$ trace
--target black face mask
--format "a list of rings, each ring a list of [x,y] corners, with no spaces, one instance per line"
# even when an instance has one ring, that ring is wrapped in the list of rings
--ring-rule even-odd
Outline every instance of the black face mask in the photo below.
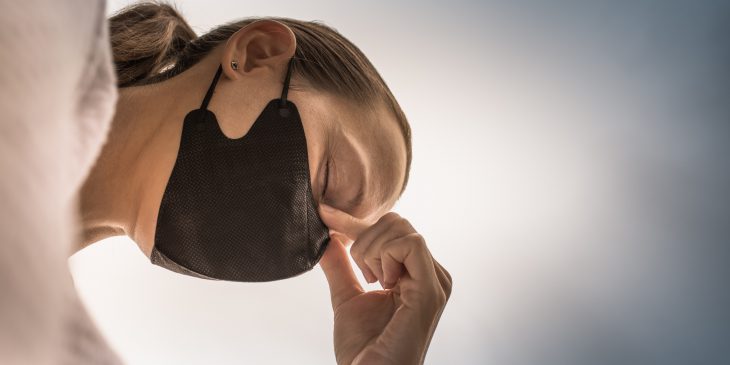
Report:
[[[189,112],[184,120],[179,152],[162,200],[157,221],[154,246],[150,257],[152,263],[176,272],[202,278],[235,281],[258,282],[288,278],[310,270],[320,259],[329,241],[328,229],[319,218],[311,187],[306,140],[300,116],[295,105],[286,99],[293,60],[289,63],[281,98],[270,101],[245,136],[232,140],[223,134],[215,116],[207,107],[222,71],[219,67],[200,108]]]

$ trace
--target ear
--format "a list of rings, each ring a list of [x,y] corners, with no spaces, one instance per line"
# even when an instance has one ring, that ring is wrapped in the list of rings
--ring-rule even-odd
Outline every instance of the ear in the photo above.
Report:
[[[232,35],[227,42],[221,60],[224,73],[227,77],[234,80],[246,75],[250,75],[265,72],[274,72],[279,73],[296,51],[296,38],[292,30],[282,23],[272,20],[258,20],[242,28]],[[239,67],[235,71],[230,63],[235,60]]]

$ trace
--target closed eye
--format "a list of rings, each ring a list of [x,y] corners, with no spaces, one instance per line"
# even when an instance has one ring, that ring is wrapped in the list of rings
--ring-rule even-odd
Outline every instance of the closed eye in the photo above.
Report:
[[[324,198],[325,194],[326,195],[329,183],[330,163],[331,159],[328,159],[326,164],[325,171],[324,182],[324,186],[322,190],[322,197]]]

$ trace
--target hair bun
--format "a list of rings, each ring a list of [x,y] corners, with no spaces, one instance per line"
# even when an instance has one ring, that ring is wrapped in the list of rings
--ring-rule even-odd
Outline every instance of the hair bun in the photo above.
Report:
[[[111,42],[119,87],[132,86],[144,83],[144,80],[159,74],[174,66],[180,54],[190,42],[197,37],[195,33],[185,20],[174,7],[168,4],[155,2],[142,2],[125,7],[109,19]]]

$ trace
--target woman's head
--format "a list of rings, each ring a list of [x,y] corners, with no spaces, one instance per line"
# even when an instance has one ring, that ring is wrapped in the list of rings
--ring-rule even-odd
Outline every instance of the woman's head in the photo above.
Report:
[[[220,128],[230,137],[240,137],[251,125],[244,126],[237,109],[248,105],[259,113],[265,104],[280,92],[287,63],[293,56],[292,81],[289,97],[299,109],[307,140],[313,191],[316,200],[365,218],[375,218],[390,209],[406,185],[411,158],[410,127],[401,109],[379,74],[358,48],[333,29],[320,23],[283,18],[251,18],[222,25],[198,37],[174,9],[165,4],[141,3],[124,9],[110,19],[111,39],[120,88],[155,85],[179,78],[188,71],[204,64],[223,65],[223,76],[210,107],[219,117]],[[196,86],[196,92],[203,92],[208,83]],[[329,166],[329,180],[325,182],[325,166]],[[215,71],[214,66],[208,70],[208,82]],[[236,61],[239,66],[234,70],[230,61]]]

